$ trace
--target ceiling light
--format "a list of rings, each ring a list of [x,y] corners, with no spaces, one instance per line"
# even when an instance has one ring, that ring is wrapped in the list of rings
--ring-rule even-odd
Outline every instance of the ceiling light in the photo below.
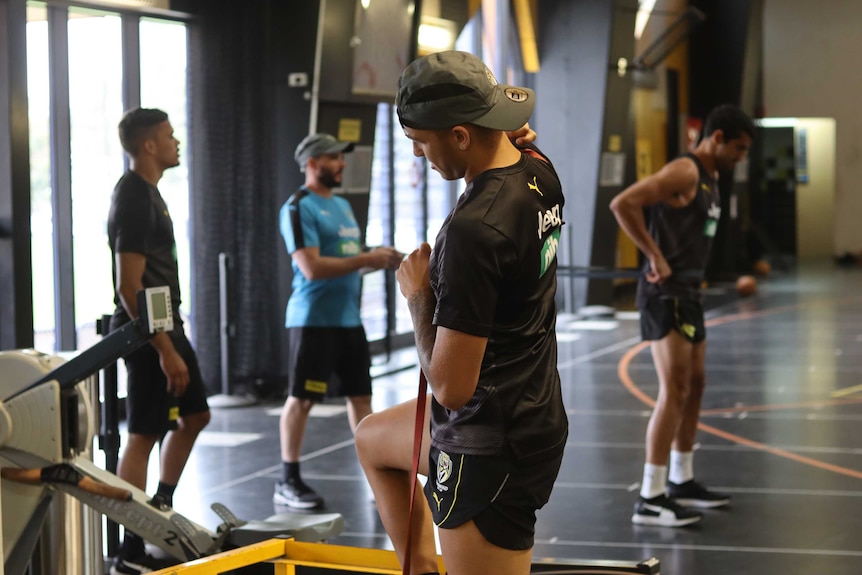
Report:
[[[656,2],[656,0],[639,0],[639,6],[636,18],[634,34],[634,39],[640,39],[641,36],[647,24]]]

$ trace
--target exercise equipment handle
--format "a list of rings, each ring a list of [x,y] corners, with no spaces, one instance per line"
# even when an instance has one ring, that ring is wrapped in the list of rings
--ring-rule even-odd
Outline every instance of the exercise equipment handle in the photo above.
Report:
[[[132,499],[132,493],[127,490],[96,481],[79,473],[70,466],[63,464],[41,468],[19,468],[7,467],[0,469],[0,477],[21,483],[36,485],[44,483],[63,483],[74,485],[80,489],[91,494],[117,500],[128,501]]]

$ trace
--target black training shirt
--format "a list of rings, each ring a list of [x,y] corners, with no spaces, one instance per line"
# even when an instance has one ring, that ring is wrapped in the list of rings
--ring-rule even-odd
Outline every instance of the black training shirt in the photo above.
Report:
[[[439,231],[430,262],[431,285],[437,300],[433,324],[473,335],[489,338],[475,393],[464,408],[451,412],[432,399],[431,443],[440,450],[477,455],[507,455],[521,461],[541,458],[557,452],[567,435],[567,420],[561,397],[555,328],[556,252],[560,234],[564,200],[558,175],[550,164],[524,153],[516,165],[479,174],[468,186]]]
[[[700,286],[711,249],[721,211],[718,183],[693,154],[685,154],[698,166],[699,176],[696,195],[690,203],[682,207],[675,207],[661,202],[650,207],[649,232],[674,273],[662,284],[649,283],[642,274],[638,284],[637,303],[642,308],[649,297],[658,296],[683,297],[697,301],[701,300]],[[650,271],[650,264],[647,260],[644,265],[644,273]]]
[[[117,183],[113,192],[108,220],[108,234],[112,257],[112,267],[115,292],[114,301],[116,306],[114,323],[126,323],[129,319],[116,291],[116,254],[126,252],[142,254],[147,257],[142,282],[144,287],[169,286],[170,290],[175,333],[181,333],[182,321],[179,314],[180,298],[179,280],[175,240],[172,221],[166,205],[157,188],[132,171],[127,171]]]

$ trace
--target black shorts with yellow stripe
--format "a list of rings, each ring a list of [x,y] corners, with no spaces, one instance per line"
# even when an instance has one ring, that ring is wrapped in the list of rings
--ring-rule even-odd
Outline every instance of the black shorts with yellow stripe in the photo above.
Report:
[[[371,395],[370,354],[365,332],[362,326],[345,328],[337,327],[297,327],[289,328],[289,394],[295,397],[319,401],[327,397],[358,396]]]
[[[703,307],[700,302],[686,298],[670,296],[654,296],[649,298],[640,310],[640,322],[642,338],[646,341],[655,341],[663,339],[673,328],[680,333],[685,339],[692,343],[702,342],[706,336]]]
[[[563,449],[547,459],[527,464],[515,463],[504,457],[467,455],[442,451],[432,446],[429,453],[429,475],[424,490],[435,524],[442,529],[455,528],[471,520],[485,539],[496,546],[512,550],[531,549],[534,542],[536,511],[547,503],[562,461]]]

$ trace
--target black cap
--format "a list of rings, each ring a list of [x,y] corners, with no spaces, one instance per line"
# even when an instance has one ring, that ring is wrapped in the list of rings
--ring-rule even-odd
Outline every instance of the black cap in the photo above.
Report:
[[[402,125],[417,129],[442,129],[461,124],[470,123],[489,128],[506,131],[518,129],[525,124],[531,115],[535,104],[535,93],[527,88],[498,84],[492,73],[483,62],[470,53],[458,51],[445,51],[428,55],[413,61],[400,76],[396,101],[398,115]]]
[[[307,161],[307,159],[317,157],[327,154],[342,153],[348,153],[352,151],[354,147],[354,143],[340,141],[330,134],[322,133],[318,133],[309,135],[300,142],[296,148],[294,157],[303,172]]]

